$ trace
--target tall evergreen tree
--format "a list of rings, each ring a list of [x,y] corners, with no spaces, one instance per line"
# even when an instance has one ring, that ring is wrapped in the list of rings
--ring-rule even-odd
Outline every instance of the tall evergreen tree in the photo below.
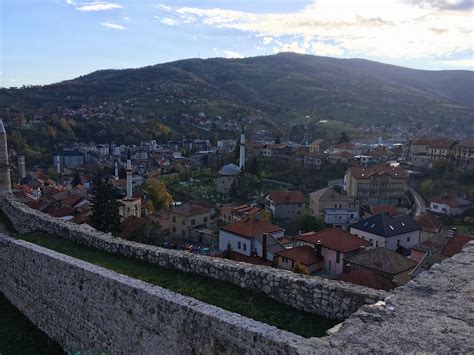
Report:
[[[82,183],[80,175],[78,170],[76,169],[73,179],[72,184],[73,188],[74,187]]]
[[[99,230],[108,233],[117,231],[120,224],[120,218],[119,211],[120,203],[115,198],[112,186],[108,180],[101,179],[93,200],[93,213],[91,219],[93,226]]]

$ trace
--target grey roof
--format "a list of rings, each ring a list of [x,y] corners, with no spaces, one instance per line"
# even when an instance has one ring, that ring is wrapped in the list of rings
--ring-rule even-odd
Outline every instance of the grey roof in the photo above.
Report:
[[[241,171],[241,170],[237,165],[230,163],[231,164],[227,164],[222,167],[219,172],[222,175],[229,175],[234,176],[238,175]]]
[[[376,270],[395,275],[413,268],[418,264],[416,262],[405,257],[393,251],[380,247],[381,248],[370,249],[362,251],[357,254],[346,259],[347,262],[364,268]]]
[[[350,227],[356,229],[374,234],[383,237],[390,237],[419,230],[422,228],[410,215],[402,215],[393,217],[384,213],[380,213],[365,219],[361,220]]]
[[[310,198],[314,200],[323,201],[332,200],[343,201],[347,201],[351,202],[354,201],[346,196],[345,196],[338,192],[334,189],[330,187],[327,187],[310,193]]]

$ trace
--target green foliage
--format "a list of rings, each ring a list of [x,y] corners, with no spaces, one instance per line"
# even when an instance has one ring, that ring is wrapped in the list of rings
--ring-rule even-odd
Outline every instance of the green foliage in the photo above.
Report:
[[[142,224],[137,230],[133,232],[131,236],[127,239],[137,242],[145,244],[156,245],[161,245],[164,241],[164,237],[162,233],[160,224],[152,221],[147,221],[147,223]]]
[[[427,179],[421,184],[420,188],[422,193],[426,198],[430,198],[433,197],[436,191],[434,187],[433,181],[431,179]]]
[[[152,202],[155,209],[156,210],[166,209],[167,210],[169,209],[172,203],[173,199],[171,194],[167,191],[166,184],[162,181],[154,178],[150,178],[147,182],[143,190],[146,194],[148,199]]]
[[[350,142],[350,137],[348,135],[344,130],[343,133],[342,131],[337,142],[338,144],[342,143],[346,143]]]
[[[233,199],[240,201],[247,201],[258,192],[261,186],[261,181],[255,176],[251,174],[245,174],[245,173],[238,176],[235,182],[231,188],[230,195]]]
[[[102,179],[99,184],[93,200],[92,214],[91,219],[93,226],[99,230],[108,233],[117,231],[120,224],[120,218],[119,211],[120,203],[116,200],[112,185],[106,180]]]
[[[223,258],[228,259],[232,259],[232,251],[233,251],[232,247],[230,243],[228,243],[224,252],[223,257]]]
[[[294,266],[293,272],[294,271],[296,273],[301,274],[305,274],[305,270],[301,263],[298,261],[297,261]]]

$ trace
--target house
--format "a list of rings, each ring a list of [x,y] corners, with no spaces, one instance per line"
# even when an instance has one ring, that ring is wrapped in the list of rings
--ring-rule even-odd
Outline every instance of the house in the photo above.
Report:
[[[265,145],[262,151],[262,155],[265,157],[269,157],[271,158],[278,157],[282,155],[287,155],[291,153],[291,148],[289,145],[285,144],[269,144]]]
[[[455,166],[464,169],[474,169],[474,139],[469,139],[471,140],[466,140],[461,142],[456,146],[455,151]]]
[[[407,156],[412,160],[414,155],[423,154],[428,154],[428,145],[431,141],[431,138],[423,137],[418,139],[417,139],[408,143],[408,152]]]
[[[362,268],[360,268],[351,270],[347,273],[343,273],[337,277],[337,280],[371,288],[378,290],[382,290],[389,291],[393,289],[397,286],[394,282],[374,271]]]
[[[304,196],[301,191],[273,191],[268,193],[265,197],[265,211],[271,214],[273,218],[282,219],[293,219],[303,215],[304,210],[305,206]]]
[[[303,274],[310,275],[320,270],[324,267],[324,259],[321,254],[321,251],[307,245],[304,245],[284,250],[276,253],[275,262],[277,266],[284,269],[302,272]]]
[[[259,220],[250,219],[243,220],[226,225],[219,229],[219,250],[225,251],[229,244],[233,251],[248,257],[257,256],[265,260],[272,261],[278,252],[285,250],[285,247],[278,242],[278,239],[284,236],[284,229],[265,221]]]
[[[344,178],[344,189],[347,193],[347,196],[353,199],[358,200],[365,205],[400,205],[406,192],[406,184],[408,180],[408,172],[402,168],[384,165],[377,165],[370,167],[351,167],[347,169]]]
[[[426,153],[417,153],[419,154],[414,154],[411,159],[411,165],[418,168],[431,168],[432,166],[432,162],[430,156]]]
[[[247,218],[262,219],[264,211],[257,207],[246,204],[242,205],[234,205],[230,205],[222,206],[219,210],[219,220],[224,223],[230,223],[239,221]]]
[[[362,147],[354,143],[341,143],[336,145],[332,148],[333,153],[347,152],[353,155],[361,155],[363,150]]]
[[[454,159],[455,148],[457,143],[457,141],[444,138],[435,139],[431,140],[427,147],[427,152],[430,157],[432,161],[440,160],[444,160],[450,162]]]
[[[381,213],[360,221],[350,227],[350,233],[370,242],[373,247],[382,247],[394,251],[399,251],[408,250],[412,246],[419,243],[421,227],[410,215],[404,215],[393,217],[385,213]]]
[[[341,226],[350,224],[355,223],[359,221],[359,211],[350,211],[346,209],[342,208],[326,208],[324,211],[324,222],[331,225],[336,226]]]
[[[231,190],[233,185],[235,184],[239,174],[240,174],[241,170],[237,165],[231,163],[223,166],[219,172],[219,176],[216,180],[216,191],[220,193],[229,194]]]
[[[441,220],[432,214],[428,213],[422,213],[415,217],[415,221],[421,226],[420,241],[421,243],[429,239],[442,232],[442,228],[443,224]]]
[[[395,153],[384,146],[378,146],[374,148],[370,148],[366,154],[371,156],[371,161],[375,163],[381,163],[396,158],[396,154]]]
[[[324,270],[331,276],[336,276],[342,273],[344,269],[344,260],[351,255],[352,255],[371,245],[368,241],[364,240],[338,228],[334,227],[318,232],[309,232],[294,237],[294,243],[299,246],[304,245],[310,246],[314,248],[319,244],[321,244],[321,254],[324,259]]]
[[[322,155],[318,153],[309,153],[311,154],[306,154],[304,157],[304,168],[306,169],[319,170],[323,164],[325,157]]]
[[[398,286],[403,285],[408,282],[411,278],[410,274],[417,264],[416,262],[407,258],[396,252],[383,248],[374,248],[372,249],[367,249],[349,257],[347,259],[346,269],[348,273],[353,270],[363,269],[373,272]]]
[[[171,220],[171,234],[185,239],[189,239],[191,235],[191,230],[201,226],[209,227],[211,220],[211,212],[209,209],[199,205],[190,203],[173,208],[170,212]]]
[[[332,154],[327,157],[327,160],[332,164],[348,164],[350,165],[355,163],[356,159],[354,154],[345,151],[341,151]]]
[[[379,214],[382,213],[388,214],[391,216],[395,216],[400,214],[395,206],[387,205],[372,205],[374,206],[370,206],[370,214],[373,215]]]
[[[472,202],[468,200],[459,197],[447,195],[442,195],[434,197],[430,200],[430,211],[434,213],[439,214],[450,216],[455,216],[462,215],[472,204]]]
[[[445,259],[453,256],[461,251],[465,244],[474,239],[472,236],[461,235],[451,231],[449,232],[436,234],[431,238],[411,247],[411,260],[420,263],[421,271],[429,269],[433,264],[438,263]]]
[[[309,146],[309,152],[312,153],[323,153],[326,148],[326,143],[324,139],[315,139]]]
[[[324,218],[324,211],[329,208],[339,209],[343,209],[354,212],[359,212],[359,203],[348,197],[339,193],[333,188],[327,187],[310,193],[310,197],[309,208],[311,215],[317,218]]]

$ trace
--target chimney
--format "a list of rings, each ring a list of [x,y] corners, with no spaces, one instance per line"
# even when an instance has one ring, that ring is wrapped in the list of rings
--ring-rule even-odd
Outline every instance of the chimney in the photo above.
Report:
[[[320,257],[322,256],[321,249],[321,245],[322,245],[320,240],[318,240],[315,246],[315,250],[319,258]]]
[[[267,233],[263,233],[262,238],[262,258],[265,260],[267,260]]]

